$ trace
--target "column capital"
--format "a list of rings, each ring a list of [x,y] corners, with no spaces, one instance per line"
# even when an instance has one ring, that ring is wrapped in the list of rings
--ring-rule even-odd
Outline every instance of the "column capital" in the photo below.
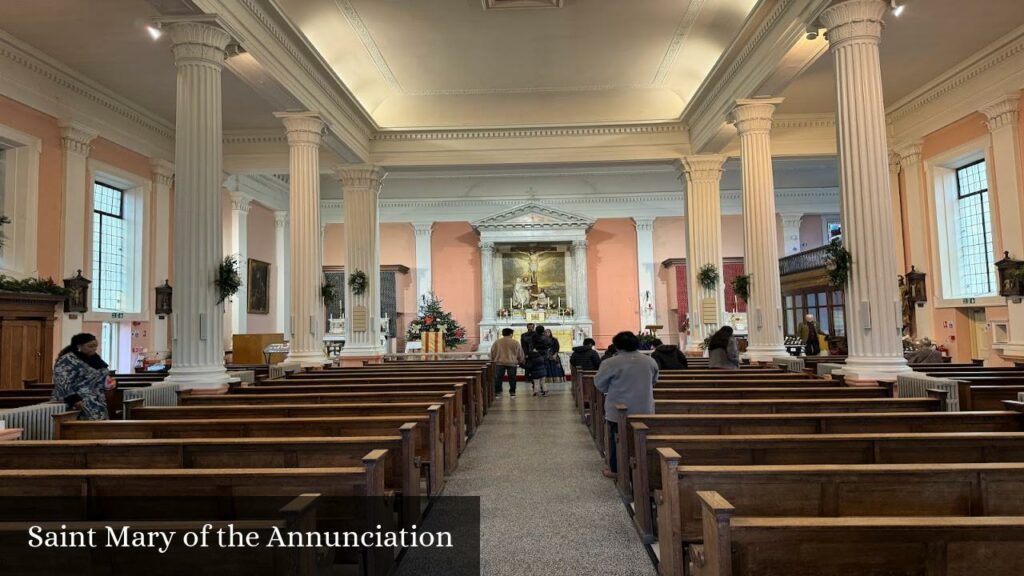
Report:
[[[819,18],[820,24],[827,29],[826,38],[833,49],[849,43],[879,43],[884,23],[882,19],[890,4],[881,0],[847,0],[827,8]]]
[[[75,121],[61,121],[59,124],[61,132],[61,142],[63,150],[67,152],[77,154],[83,156],[88,156],[91,149],[91,142],[98,136],[97,132],[86,126]]]
[[[191,64],[196,64],[219,67],[223,66],[227,46],[233,40],[230,35],[211,20],[169,20],[157,19],[158,25],[169,32],[176,66]]]
[[[986,123],[990,132],[993,132],[1007,126],[1015,126],[1019,120],[1019,104],[1020,96],[1018,92],[1005,95],[983,107],[979,110],[986,116]]]
[[[888,152],[888,163],[890,175],[894,177],[898,175],[900,171],[901,167],[901,156],[895,150],[890,148]]]
[[[783,227],[799,226],[801,222],[804,215],[803,213],[780,213],[779,215],[782,220]]]
[[[289,218],[289,211],[274,211],[275,228],[285,228],[288,226]]]
[[[288,142],[290,146],[302,145],[319,146],[322,141],[326,125],[316,112],[275,112],[274,116],[280,119],[285,127]]]
[[[572,241],[572,245],[574,249],[579,250],[581,249],[584,250],[588,247],[588,240],[585,238],[581,239],[577,239]]]
[[[894,151],[898,158],[900,166],[905,169],[912,167],[920,163],[922,159],[923,142],[919,141],[909,143],[897,146]]]
[[[367,164],[354,164],[337,167],[336,174],[341,183],[343,189],[361,188],[370,189],[375,192],[379,192],[382,180],[386,172],[381,167]]]
[[[772,117],[777,106],[783,102],[783,98],[757,98],[753,99],[738,99],[734,107],[729,113],[729,121],[734,125],[741,136],[748,133],[769,133],[772,126]]]
[[[478,244],[482,252],[493,252],[495,246],[494,242],[490,241],[482,241]]]
[[[245,193],[234,191],[229,193],[232,205],[232,210],[246,214],[249,212],[253,198]]]
[[[693,155],[681,158],[677,163],[677,167],[685,178],[694,182],[702,182],[719,183],[723,171],[723,167],[726,157],[722,155]]]
[[[414,236],[419,237],[425,237],[429,238],[432,234],[433,222],[413,222],[412,224],[414,231]]]
[[[165,160],[157,158],[153,158],[150,163],[154,181],[157,185],[171,187],[173,184],[175,169],[174,164]]]
[[[655,220],[655,217],[632,217],[637,231],[649,232],[653,230],[653,224]]]

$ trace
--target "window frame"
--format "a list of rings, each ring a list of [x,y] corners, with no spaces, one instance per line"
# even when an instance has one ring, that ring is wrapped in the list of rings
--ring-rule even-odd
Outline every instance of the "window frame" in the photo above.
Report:
[[[0,123],[0,142],[6,153],[4,176],[4,205],[0,207],[0,212],[11,218],[11,223],[4,225],[5,245],[0,252],[0,274],[20,279],[38,276],[38,236],[40,159],[43,140]]]
[[[961,296],[967,298],[993,295],[996,291],[995,275],[993,271],[994,261],[994,239],[993,220],[991,212],[991,200],[988,173],[989,165],[985,157],[960,166],[953,170],[956,189],[957,206],[954,212],[958,256],[963,254],[963,245],[958,241],[962,235],[962,218],[963,202],[972,197],[985,194],[989,210],[980,209],[983,231],[983,235],[990,237],[988,251],[984,253],[986,270],[990,271],[987,276],[988,289],[985,293],[968,295],[961,292]],[[964,194],[961,186],[961,172],[984,163],[985,179],[985,188]],[[961,259],[958,257],[958,276],[962,279],[963,273],[960,269]]]
[[[125,233],[121,240],[125,244],[127,244],[129,228],[131,223],[126,216],[126,191],[118,186],[110,184],[103,179],[99,179],[92,182],[91,189],[93,193],[92,211],[93,233],[97,232],[95,226],[98,215],[101,226],[105,218],[120,220]],[[92,307],[98,311],[125,313],[124,307],[118,308],[108,308],[102,306],[103,274],[96,270],[96,237],[94,236],[90,241],[93,267],[92,274],[92,284],[90,288],[92,299]],[[95,194],[98,185],[117,192],[120,196],[117,214],[97,208]],[[124,289],[126,293],[131,291],[131,281],[128,275],[127,249],[121,257],[126,261],[121,264],[124,269]],[[103,261],[102,255],[104,251],[99,249],[99,261],[102,267]],[[129,294],[125,294],[126,299],[130,302],[131,298]],[[100,232],[100,240],[102,241],[102,232]]]

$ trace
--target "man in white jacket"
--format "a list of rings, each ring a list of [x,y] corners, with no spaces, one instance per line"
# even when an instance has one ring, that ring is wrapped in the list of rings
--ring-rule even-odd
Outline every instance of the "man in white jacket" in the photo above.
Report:
[[[604,470],[604,476],[615,479],[617,470],[616,438],[618,434],[620,424],[618,411],[614,409],[617,404],[627,405],[627,415],[638,414],[654,414],[653,389],[657,380],[659,371],[657,363],[647,355],[638,352],[640,343],[638,337],[630,331],[617,333],[612,342],[618,351],[616,355],[602,362],[594,382],[596,388],[606,394],[605,403],[605,415],[609,429],[609,468]]]

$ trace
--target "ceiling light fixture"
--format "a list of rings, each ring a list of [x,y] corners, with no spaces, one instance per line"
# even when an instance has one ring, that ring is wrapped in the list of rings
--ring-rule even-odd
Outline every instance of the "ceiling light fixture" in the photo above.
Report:
[[[891,6],[892,12],[894,16],[899,17],[903,12],[906,4],[897,4],[896,0],[891,0],[890,4]]]
[[[162,36],[163,32],[159,29],[151,25],[147,25],[146,30],[154,41],[159,39]]]

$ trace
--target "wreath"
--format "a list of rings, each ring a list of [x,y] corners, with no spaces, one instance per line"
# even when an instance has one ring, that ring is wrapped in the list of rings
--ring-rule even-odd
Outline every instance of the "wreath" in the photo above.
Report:
[[[338,291],[335,285],[325,279],[321,286],[321,296],[325,306],[329,306],[338,300],[339,296]]]
[[[750,289],[750,280],[751,276],[747,274],[735,276],[731,283],[735,295],[747,302],[749,301]]]
[[[57,284],[50,278],[32,278],[18,279],[0,274],[0,291],[24,293],[36,293],[51,294],[61,296],[69,296],[70,290]]]
[[[832,240],[827,246],[825,250],[825,263],[829,285],[834,288],[841,288],[845,287],[849,280],[850,267],[852,263],[852,258],[850,253],[842,244],[841,240],[837,238]]]
[[[214,282],[219,291],[218,305],[237,293],[242,284],[238,271],[238,261],[234,256],[230,255],[224,258],[217,270],[217,276]]]
[[[348,285],[354,295],[360,295],[364,294],[368,286],[368,279],[366,273],[360,270],[355,270],[348,279]]]
[[[697,275],[698,283],[707,290],[713,290],[717,287],[720,277],[720,273],[716,266],[709,263],[701,267]]]

